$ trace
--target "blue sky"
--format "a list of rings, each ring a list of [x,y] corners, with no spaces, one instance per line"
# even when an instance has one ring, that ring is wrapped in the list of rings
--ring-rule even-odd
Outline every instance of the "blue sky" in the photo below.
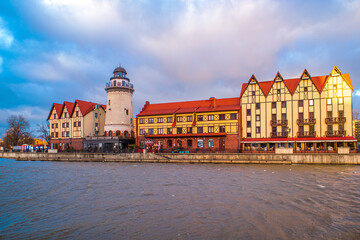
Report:
[[[247,81],[253,73],[260,81],[273,79],[278,70],[284,78],[299,77],[305,67],[312,76],[329,74],[335,64],[342,72],[350,74],[354,87],[354,109],[359,109],[360,95],[360,1],[333,0],[325,1],[246,0],[242,1],[208,0],[185,0],[181,1],[155,0],[18,0],[5,0],[0,3],[0,138],[7,128],[6,119],[10,114],[22,114],[30,121],[34,132],[38,123],[45,121],[53,103],[78,99],[106,103],[105,85],[111,76],[114,68],[120,64],[128,71],[128,76],[135,85],[134,102],[134,114],[138,113],[145,101],[158,102],[205,99],[214,96],[219,98],[239,96],[242,83]]]

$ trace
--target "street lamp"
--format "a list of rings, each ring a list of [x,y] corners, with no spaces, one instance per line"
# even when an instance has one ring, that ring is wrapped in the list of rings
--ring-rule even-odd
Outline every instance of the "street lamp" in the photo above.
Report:
[[[287,149],[289,146],[289,135],[291,131],[291,128],[287,126],[286,128],[287,136]]]

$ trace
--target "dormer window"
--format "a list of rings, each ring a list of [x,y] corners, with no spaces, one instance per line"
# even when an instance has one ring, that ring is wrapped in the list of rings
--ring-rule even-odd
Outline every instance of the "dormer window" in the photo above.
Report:
[[[53,114],[53,118],[56,119],[56,114]]]

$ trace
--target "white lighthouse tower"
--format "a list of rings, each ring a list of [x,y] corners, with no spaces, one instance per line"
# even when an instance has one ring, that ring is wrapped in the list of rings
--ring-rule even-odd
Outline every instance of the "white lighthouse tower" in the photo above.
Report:
[[[133,136],[133,102],[132,98],[134,90],[133,84],[130,83],[130,79],[127,77],[127,73],[125,69],[120,66],[116,68],[113,72],[114,76],[110,78],[110,82],[106,84],[105,90],[107,94],[107,101],[105,122],[105,126],[104,128],[106,136],[119,136],[127,138]]]

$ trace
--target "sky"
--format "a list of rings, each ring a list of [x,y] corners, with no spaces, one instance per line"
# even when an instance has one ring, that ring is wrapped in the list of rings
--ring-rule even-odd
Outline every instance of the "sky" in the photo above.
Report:
[[[349,73],[354,87],[353,101],[354,109],[360,109],[360,0],[178,0],[1,0],[0,5],[0,139],[8,127],[6,120],[11,115],[22,115],[30,121],[34,136],[38,124],[45,122],[53,103],[78,100],[106,103],[105,85],[113,74],[113,70],[120,65],[126,69],[135,89],[133,97],[135,116],[147,101],[154,103],[206,99],[211,98],[239,97],[242,83],[247,82],[253,73],[259,81],[272,80],[278,71],[286,78],[299,77],[305,68],[312,76],[327,75],[335,65],[344,73]]]

